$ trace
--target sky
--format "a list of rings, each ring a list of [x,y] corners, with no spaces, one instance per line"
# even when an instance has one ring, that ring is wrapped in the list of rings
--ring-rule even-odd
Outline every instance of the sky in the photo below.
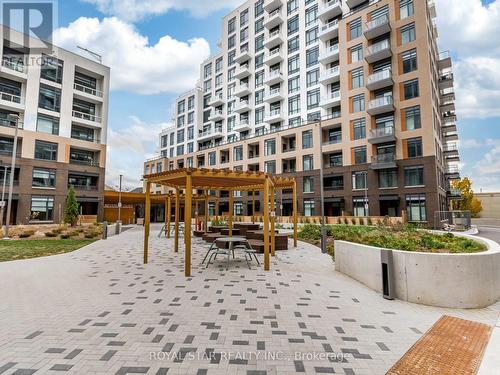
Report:
[[[81,54],[75,45],[81,45],[102,55],[103,63],[111,67],[111,86],[109,115],[106,184],[116,187],[120,173],[124,176],[124,186],[131,188],[140,186],[144,160],[158,152],[158,133],[170,124],[176,96],[194,87],[199,76],[199,67],[202,61],[216,52],[216,43],[220,37],[221,19],[230,10],[240,4],[242,0],[58,0],[58,28],[55,33],[55,44]],[[462,175],[471,178],[476,191],[500,191],[500,41],[500,0],[436,0],[440,51],[450,51],[454,65]]]

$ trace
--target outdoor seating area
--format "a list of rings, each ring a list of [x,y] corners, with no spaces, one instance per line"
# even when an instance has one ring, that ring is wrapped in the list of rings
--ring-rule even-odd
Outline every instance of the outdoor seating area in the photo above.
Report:
[[[252,254],[256,260],[255,252],[264,253],[264,271],[270,271],[270,256],[274,256],[278,243],[280,251],[288,248],[287,236],[276,234],[275,225],[275,195],[277,191],[290,188],[293,192],[293,231],[294,247],[297,247],[297,192],[295,179],[277,176],[260,172],[189,168],[168,171],[144,176],[146,184],[145,218],[144,229],[144,264],[148,263],[151,199],[151,184],[162,185],[175,190],[174,253],[179,252],[180,202],[182,196],[184,203],[184,272],[186,277],[191,276],[191,236],[201,237],[217,249],[213,255],[214,259],[217,255],[226,256],[229,264],[229,258],[233,251],[233,246],[245,245],[244,254],[248,264],[252,258]],[[243,191],[262,191],[265,198],[263,205],[263,211],[264,217],[262,231],[259,224],[250,224],[240,223],[233,225],[234,203],[234,193]],[[214,190],[225,191],[229,192],[229,213],[227,226],[212,226],[209,231],[208,224],[208,204],[210,197],[208,192]],[[192,228],[193,210],[193,203],[198,200],[203,200],[205,204],[204,235],[198,230],[194,233],[186,228]],[[166,200],[166,212],[171,212],[172,195],[168,194]],[[170,213],[166,218],[165,228],[171,228]],[[192,192],[201,189],[205,193],[200,196]],[[166,231],[166,237],[170,239],[170,231]],[[235,241],[232,237],[237,235],[241,235]],[[208,262],[213,258],[210,254]]]

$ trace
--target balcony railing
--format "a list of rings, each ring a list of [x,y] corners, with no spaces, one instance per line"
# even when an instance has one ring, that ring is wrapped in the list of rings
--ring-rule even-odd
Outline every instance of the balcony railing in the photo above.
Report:
[[[1,100],[7,101],[18,104],[22,104],[22,97],[20,96],[4,92],[0,92],[0,96]]]
[[[394,153],[386,153],[388,154],[383,154],[377,155],[372,157],[372,168],[391,168],[395,167],[396,163],[396,157]]]
[[[94,96],[102,98],[103,96],[103,92],[100,90],[95,89],[90,87],[85,86],[81,84],[75,83],[74,85],[74,89]]]
[[[338,20],[333,20],[335,21],[332,21],[327,24],[322,26],[321,28],[321,32],[325,32],[330,29],[332,29],[336,27],[338,27]]]
[[[392,70],[390,69],[384,69],[382,70],[374,73],[369,76],[367,81],[367,85],[374,84],[374,83],[392,78]]]
[[[72,164],[84,165],[88,166],[92,166],[99,167],[99,161],[93,160],[86,160],[72,159],[70,158],[69,162]]]
[[[365,32],[372,30],[385,25],[389,23],[389,19],[388,15],[384,15],[379,17],[378,17],[369,22],[368,21],[365,25]]]
[[[277,31],[270,32],[268,35],[268,39],[271,39],[281,34],[281,30],[275,30]]]
[[[330,46],[327,48],[325,50],[323,54],[324,55],[326,55],[335,54],[339,52],[339,45],[337,44],[333,44],[335,45]]]
[[[395,134],[395,130],[394,126],[385,126],[387,127],[383,127],[370,130],[370,138],[381,138],[385,137],[394,136]]]
[[[279,70],[274,70],[270,72],[266,75],[265,79],[268,80],[277,77],[281,77],[282,75],[281,71]]]
[[[81,112],[73,110],[73,117],[93,122],[100,123],[102,122],[102,118],[98,116],[91,114]]]
[[[2,61],[2,65],[7,68],[20,73],[25,73],[26,71],[26,67],[24,64],[24,63],[13,61],[7,58],[3,58]]]
[[[375,109],[381,107],[393,105],[393,97],[391,96],[385,96],[378,98],[374,99],[369,102],[369,109]]]
[[[369,56],[374,55],[385,50],[390,49],[390,44],[388,39],[381,41],[372,45],[367,47],[366,52],[366,56]]]
[[[76,190],[90,191],[94,191],[98,190],[98,188],[97,186],[81,185],[68,184],[68,188],[72,187]]]

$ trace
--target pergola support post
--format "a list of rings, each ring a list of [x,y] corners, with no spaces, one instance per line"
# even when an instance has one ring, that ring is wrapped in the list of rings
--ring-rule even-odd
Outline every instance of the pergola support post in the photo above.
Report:
[[[166,210],[165,216],[166,214],[166,221],[165,225],[166,238],[170,239],[171,235],[170,231],[171,221],[171,198],[170,193],[167,197],[167,206],[165,212]]]
[[[188,173],[186,177],[185,207],[184,210],[184,232],[185,254],[185,276],[187,277],[191,276],[191,233],[192,211],[192,176]]]
[[[270,202],[271,210],[271,254],[274,258],[275,254],[275,224],[276,220],[275,209],[275,190],[273,186],[271,189],[270,200],[272,201]]]
[[[266,176],[264,184],[263,200],[264,228],[263,226],[264,232],[264,270],[268,272],[270,268],[269,245],[269,194],[270,190],[268,177]]]
[[[205,190],[205,215],[204,232],[207,233],[208,231],[208,212],[209,208],[208,195],[208,190]]]
[[[294,179],[293,186],[293,231],[294,247],[297,247],[298,238],[298,234],[297,221],[298,221],[297,216],[297,185],[295,180]]]
[[[252,190],[252,222],[254,225],[255,221],[255,190]]]
[[[174,236],[174,252],[178,253],[179,243],[179,229],[180,199],[180,191],[177,187],[176,189],[175,206],[175,215]]]
[[[151,188],[151,184],[148,180],[146,183],[145,206],[144,230],[144,257],[143,261],[146,265],[148,262],[149,237],[150,231],[150,213],[151,199],[150,192]]]
[[[232,234],[233,222],[234,202],[234,191],[230,190],[229,193],[229,210],[228,223],[229,235],[231,238]]]

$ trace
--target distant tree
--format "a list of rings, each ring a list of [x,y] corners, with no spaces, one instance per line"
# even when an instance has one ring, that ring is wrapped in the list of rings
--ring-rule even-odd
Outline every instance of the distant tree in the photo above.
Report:
[[[73,226],[77,225],[79,215],[80,207],[76,199],[75,191],[72,186],[68,193],[65,204],[64,213],[64,222]]]
[[[473,217],[477,217],[482,210],[482,205],[480,200],[474,196],[472,189],[472,181],[468,177],[464,177],[463,179],[452,182],[452,188],[460,190],[461,194],[461,199],[453,201],[453,209],[458,210],[466,211],[470,211]]]

